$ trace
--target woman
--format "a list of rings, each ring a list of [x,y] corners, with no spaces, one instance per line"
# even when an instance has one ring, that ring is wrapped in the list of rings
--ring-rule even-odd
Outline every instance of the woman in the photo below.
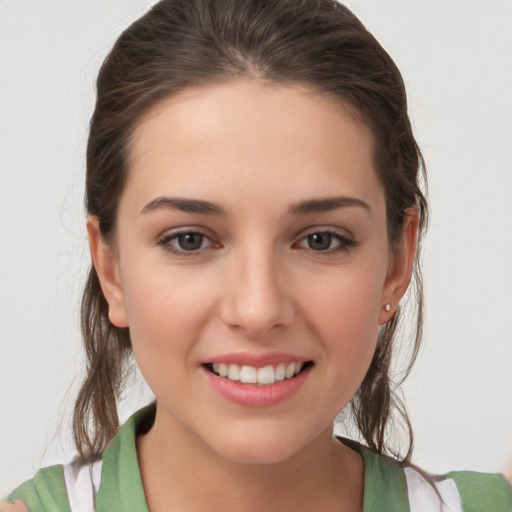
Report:
[[[12,494],[10,501],[22,500],[30,510],[94,503],[97,510],[187,510],[222,509],[405,510],[447,505],[456,510],[508,510],[511,492],[501,476],[450,475],[437,484],[410,466],[412,435],[407,417],[393,393],[389,374],[394,337],[400,316],[399,303],[409,284],[427,217],[426,201],[418,185],[422,158],[412,134],[401,75],[387,54],[349,11],[332,1],[230,2],[163,1],[122,34],[100,71],[97,102],[91,125],[87,159],[88,230],[93,264],[82,302],[83,333],[89,361],[88,374],[76,403],[74,432],[80,459],[73,467],[47,469]],[[133,417],[118,434],[116,402],[122,389],[124,367],[132,351],[157,403]],[[331,438],[331,426],[336,415],[348,406],[367,448]],[[393,453],[387,438],[391,415],[396,409],[410,432],[404,456]],[[416,334],[412,360],[421,335],[421,296],[419,292]]]

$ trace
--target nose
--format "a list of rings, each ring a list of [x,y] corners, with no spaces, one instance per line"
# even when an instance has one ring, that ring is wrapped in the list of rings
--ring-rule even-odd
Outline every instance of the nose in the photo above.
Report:
[[[287,285],[280,265],[270,251],[265,252],[254,250],[239,255],[230,267],[229,273],[226,277],[226,288],[221,309],[221,315],[224,322],[232,328],[243,329],[248,336],[261,338],[267,335],[276,328],[288,325],[293,321],[294,313],[294,307],[291,292],[291,286]]]

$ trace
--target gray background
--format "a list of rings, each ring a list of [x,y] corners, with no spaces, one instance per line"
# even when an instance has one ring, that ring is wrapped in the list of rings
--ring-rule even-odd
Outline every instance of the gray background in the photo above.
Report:
[[[427,316],[423,350],[405,391],[417,438],[416,463],[434,472],[463,468],[491,471],[503,470],[512,454],[512,328],[512,200],[512,2],[508,0],[351,0],[348,4],[394,57],[406,80],[415,130],[429,167],[432,221],[424,252]],[[34,473],[39,466],[69,460],[73,453],[69,432],[69,415],[82,368],[78,320],[79,293],[88,263],[82,201],[86,131],[94,100],[93,82],[101,61],[119,32],[153,2],[146,0],[0,0],[0,496]],[[122,407],[123,419],[148,397],[142,386],[135,380]]]

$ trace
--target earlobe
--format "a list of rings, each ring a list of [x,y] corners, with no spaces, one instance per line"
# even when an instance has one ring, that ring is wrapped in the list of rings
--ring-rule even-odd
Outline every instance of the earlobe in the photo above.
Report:
[[[418,236],[419,214],[418,209],[414,207],[408,209],[405,214],[402,232],[400,237],[392,251],[382,296],[382,306],[378,321],[379,325],[383,325],[391,319],[397,307],[400,300],[407,290],[411,278],[417,250]]]
[[[125,303],[123,290],[119,276],[118,261],[116,254],[106,243],[101,235],[97,217],[93,216],[88,216],[86,224],[92,261],[99,279],[103,293],[109,305],[109,320],[116,326],[121,328],[128,327],[129,323]]]

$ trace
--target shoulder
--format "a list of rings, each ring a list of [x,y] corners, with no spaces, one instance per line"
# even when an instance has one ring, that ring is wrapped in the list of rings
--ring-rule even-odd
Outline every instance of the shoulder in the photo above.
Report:
[[[466,512],[478,512],[482,511],[491,512],[508,512],[512,511],[512,489],[510,485],[502,474],[481,473],[472,471],[457,471],[446,474],[445,478],[454,481],[460,493],[463,510]]]
[[[88,510],[93,510],[96,502],[96,510],[134,510],[147,511],[137,458],[135,438],[139,428],[145,426],[145,422],[151,420],[151,406],[135,413],[125,424],[110,442],[101,459],[47,467],[39,470],[33,478],[20,486],[11,493],[3,503],[0,499],[0,512],[66,512]],[[135,500],[136,504],[135,508],[131,505]],[[106,465],[106,471],[102,470]]]
[[[392,458],[374,453],[359,445],[358,449],[363,456],[365,469],[364,512],[400,511],[415,512],[430,512],[434,511],[451,512],[512,512],[512,488],[503,475],[482,473],[467,471],[456,471],[439,476],[433,476],[415,467],[402,467]]]
[[[453,472],[437,477],[430,477],[419,470],[409,467],[404,469],[411,512],[420,512],[431,510],[430,506],[437,505],[440,510],[448,512],[512,512],[512,491],[510,485],[501,474],[488,474],[469,471]]]
[[[102,466],[102,460],[81,465],[72,463],[65,466],[52,466],[39,470],[34,478],[24,483],[9,495],[4,503],[0,503],[0,512],[74,512],[94,509],[94,501],[100,485]]]
[[[40,469],[36,474],[33,479],[27,481],[14,490],[1,505],[0,512],[22,512],[26,511],[35,512],[43,512],[50,510],[57,512],[70,512],[64,477],[63,465],[56,465]]]
[[[437,504],[439,510],[450,512],[512,512],[512,490],[509,484],[501,474],[488,474],[469,471],[453,472],[441,476],[431,477],[416,469],[409,467],[404,469],[408,492],[408,496],[412,512],[421,512],[432,509],[425,508],[426,504],[432,505]]]

